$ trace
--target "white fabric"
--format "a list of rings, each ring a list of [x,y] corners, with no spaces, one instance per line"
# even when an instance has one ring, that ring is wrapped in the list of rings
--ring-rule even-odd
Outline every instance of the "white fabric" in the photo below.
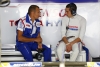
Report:
[[[23,31],[24,26],[22,22],[20,21],[22,20],[20,20],[17,27],[17,30]]]
[[[59,61],[63,61],[61,62],[65,61],[64,58],[65,56],[64,55],[66,47],[66,46],[64,42],[61,42],[57,48],[57,55],[59,59]],[[76,61],[77,57],[79,53],[78,43],[76,43],[72,46],[72,50],[73,50],[71,57],[70,55],[70,60],[68,61]]]
[[[32,30],[31,36],[32,34],[35,34],[36,31],[36,26],[35,26],[35,23],[36,21],[33,22],[33,23],[32,23],[32,21],[29,15],[29,20],[30,20],[30,23],[27,23],[25,17],[21,18],[22,20],[20,20],[17,27],[17,30],[23,31],[24,30],[24,26],[25,26],[25,28],[29,28],[32,29],[32,25],[33,25],[33,30]],[[31,24],[33,24],[31,25]],[[23,22],[22,21],[23,21]],[[30,24],[31,23],[31,24]]]
[[[62,20],[62,39],[63,37],[76,36],[74,38],[70,38],[68,41],[68,42],[72,42],[74,40],[79,37],[81,40],[82,40],[85,34],[86,24],[86,20],[84,18],[77,14],[77,15],[71,18],[68,18],[66,15]],[[59,61],[64,61],[64,54],[66,47],[65,43],[64,42],[60,42],[60,43],[57,48],[57,55],[59,59]],[[79,51],[79,47],[78,44],[80,43],[76,43],[72,46],[72,50],[73,52],[71,56],[69,61],[75,61],[78,55]],[[66,30],[66,26],[70,27],[68,28],[70,29]]]
[[[75,36],[76,39],[78,37],[82,40],[85,33],[86,25],[86,20],[82,17],[79,15],[77,15],[71,18],[68,18],[66,15],[62,20],[62,39],[64,36],[68,36],[66,37],[71,36]],[[66,32],[66,26],[70,27],[69,28],[68,32],[67,30],[67,35]],[[72,31],[72,29],[73,29],[73,30]]]

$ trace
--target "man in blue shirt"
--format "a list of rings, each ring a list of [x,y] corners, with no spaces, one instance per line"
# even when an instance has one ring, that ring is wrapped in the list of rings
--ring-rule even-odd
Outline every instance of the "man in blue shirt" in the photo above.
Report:
[[[24,57],[24,59],[27,61],[31,61],[29,62],[33,61],[33,58],[31,50],[32,51],[37,51],[37,49],[44,49],[43,53],[44,59],[44,61],[51,61],[51,49],[47,47],[47,46],[42,44],[42,39],[40,35],[40,21],[38,19],[40,15],[40,10],[38,6],[36,5],[31,5],[28,10],[28,11],[27,15],[19,20],[17,28],[16,44],[17,49],[19,50]]]

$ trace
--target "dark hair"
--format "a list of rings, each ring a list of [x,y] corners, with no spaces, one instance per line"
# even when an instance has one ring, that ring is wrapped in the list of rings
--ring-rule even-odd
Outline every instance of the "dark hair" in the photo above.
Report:
[[[75,12],[77,10],[77,6],[73,3],[69,3],[71,4],[66,5],[66,8],[70,8],[70,11],[74,10]]]
[[[36,5],[31,5],[28,10],[28,14],[32,13],[31,12],[31,11],[35,11],[37,7],[38,8],[40,8]]]

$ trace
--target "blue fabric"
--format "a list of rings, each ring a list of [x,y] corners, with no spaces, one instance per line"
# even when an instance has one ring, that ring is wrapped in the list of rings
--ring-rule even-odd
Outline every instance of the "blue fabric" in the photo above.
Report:
[[[40,32],[40,27],[37,27],[36,25],[37,30],[36,28],[36,33],[32,35],[31,35],[33,28],[33,26],[30,21],[29,18],[28,13],[26,16],[26,23],[28,23],[32,25],[32,29],[26,28],[25,29],[23,32],[24,32],[23,36],[30,38],[36,38],[37,37],[39,32]],[[34,21],[36,21],[35,24],[35,26],[37,22],[41,22],[37,19]]]
[[[89,52],[88,48],[87,48],[84,46],[82,46],[82,49],[85,50],[86,54],[86,60],[88,63],[89,59]]]
[[[33,61],[32,52],[30,51],[36,51],[37,48],[38,50],[38,45],[35,41],[34,43],[32,42],[22,42],[18,41],[18,37],[16,35],[16,45],[17,49],[21,52],[24,57],[25,60],[28,61]],[[28,13],[26,16],[26,23],[28,23],[32,25],[32,28],[25,28],[23,32],[23,36],[29,38],[36,38],[40,32],[40,27],[36,27],[36,31],[34,35],[33,33],[31,36],[31,34],[33,30],[33,26],[30,21],[29,18]],[[44,61],[51,61],[51,48],[46,47],[48,46],[42,45],[43,49],[46,49],[43,51]],[[37,21],[34,23],[36,23],[40,21],[38,19],[34,20]],[[35,24],[35,25],[36,25],[37,24]]]
[[[32,62],[33,60],[32,52],[30,51],[36,51],[38,49],[38,45],[35,41],[34,43],[18,43],[18,45],[16,46],[18,50],[19,51],[20,51],[22,55],[23,55],[25,60],[28,62]],[[45,62],[50,61],[51,61],[51,49],[44,45],[42,45],[43,49],[44,49],[43,53],[44,59]]]
[[[33,28],[33,26],[30,21],[29,18],[28,13],[26,16],[26,23],[28,23],[32,25],[32,29],[26,28],[25,29],[23,32],[23,36],[27,37],[28,38],[35,38],[39,35],[37,34],[40,33],[40,27],[37,27],[36,25],[36,33],[31,35]],[[34,21],[36,21],[35,24],[35,26],[37,22],[41,22],[37,19]],[[19,42],[17,36],[16,34],[16,42]],[[17,34],[17,29],[16,32]]]

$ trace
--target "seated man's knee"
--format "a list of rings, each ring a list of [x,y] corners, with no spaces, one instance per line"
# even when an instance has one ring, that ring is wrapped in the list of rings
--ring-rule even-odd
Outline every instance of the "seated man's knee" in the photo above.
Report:
[[[51,61],[51,48],[46,48],[43,52],[44,60],[45,62],[50,61]]]
[[[63,41],[58,44],[60,45],[64,45],[65,43]]]
[[[49,53],[51,53],[51,48],[48,48],[47,51]]]
[[[52,48],[47,48],[49,47],[45,48],[43,51],[43,54],[46,56],[51,57],[52,50],[50,49]]]
[[[57,52],[59,52],[65,49],[65,43],[64,42],[60,42],[57,48]]]
[[[72,52],[74,52],[78,55],[79,54],[79,50],[77,49]]]
[[[59,53],[59,49],[56,50],[57,54]]]
[[[51,48],[46,46],[46,48],[43,48],[44,51],[51,52]]]
[[[57,48],[64,48],[65,47],[65,43],[64,42],[60,42]]]

